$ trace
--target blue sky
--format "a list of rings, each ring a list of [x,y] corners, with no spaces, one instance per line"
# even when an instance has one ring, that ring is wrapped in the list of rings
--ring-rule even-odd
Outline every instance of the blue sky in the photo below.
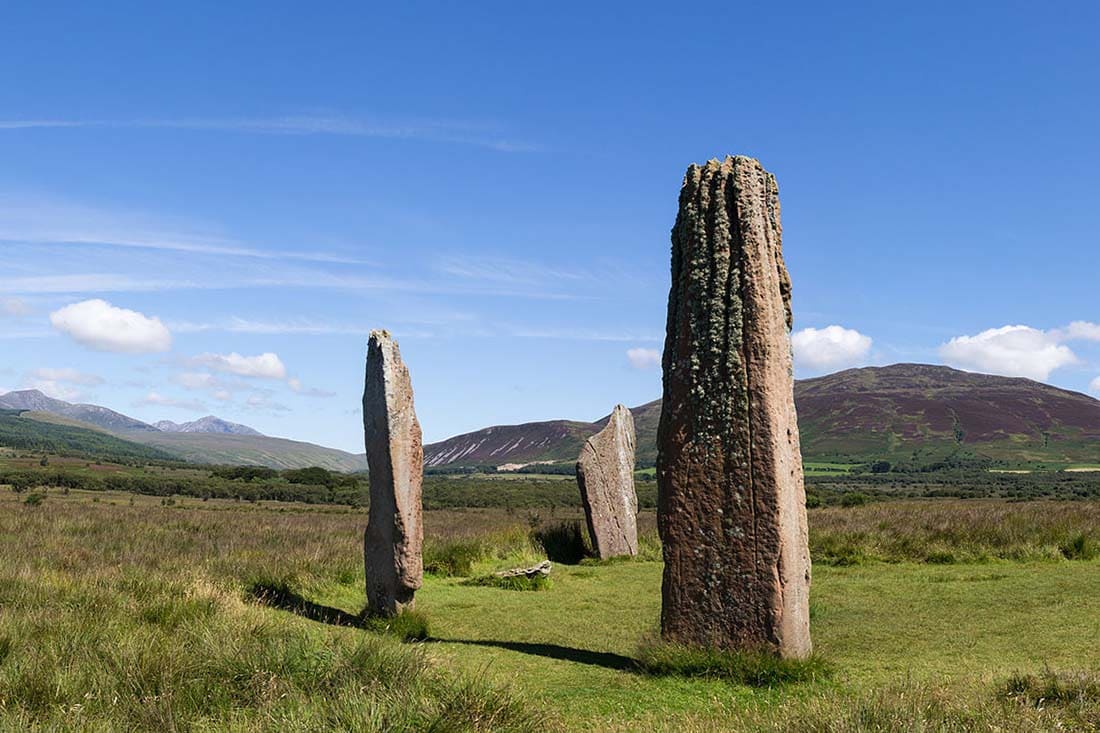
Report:
[[[1099,7],[1094,3],[920,3],[692,4],[688,11],[641,3],[439,3],[369,4],[193,3],[157,8],[106,2],[6,6],[0,38],[0,390],[37,386],[59,397],[103,404],[146,420],[189,420],[211,412],[280,435],[361,451],[360,399],[367,332],[378,326],[394,331],[412,371],[417,407],[428,441],[491,424],[560,417],[589,419],[658,397],[670,241],[680,181],[687,164],[734,152],[756,156],[780,179],[786,256],[794,279],[798,373],[803,377],[849,366],[917,361],[1034,377],[1083,392],[1100,385],[1100,304],[1096,297],[1100,186]]]

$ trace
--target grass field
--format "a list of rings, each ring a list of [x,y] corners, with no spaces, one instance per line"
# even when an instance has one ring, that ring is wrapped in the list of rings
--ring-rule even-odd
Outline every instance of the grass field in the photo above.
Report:
[[[645,675],[635,665],[640,644],[657,628],[661,566],[656,560],[605,564],[555,565],[549,590],[519,592],[464,584],[464,578],[429,575],[416,598],[429,626],[429,640],[411,644],[357,627],[362,595],[361,535],[366,513],[351,508],[186,499],[167,505],[159,498],[97,492],[50,493],[38,501],[0,491],[0,730],[783,730],[1096,730],[1100,719],[1100,565],[1096,557],[1100,508],[1096,503],[967,501],[898,502],[810,511],[815,565],[811,616],[816,649],[832,673],[816,681],[758,689],[716,680]],[[540,549],[527,536],[534,521],[498,510],[427,512],[427,555],[445,555],[476,543],[468,574],[538,558]],[[273,586],[290,590],[295,603],[274,603],[255,591]],[[645,512],[640,521],[652,547],[653,514]]]

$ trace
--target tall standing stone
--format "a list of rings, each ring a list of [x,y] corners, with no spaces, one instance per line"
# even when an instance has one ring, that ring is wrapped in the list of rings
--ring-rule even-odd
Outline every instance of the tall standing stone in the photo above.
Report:
[[[615,407],[605,428],[586,440],[576,466],[576,474],[592,543],[598,557],[603,558],[637,554],[637,500],[634,482],[635,452],[635,433],[633,417],[629,409],[620,404]]]
[[[663,363],[664,385],[658,444],[659,527],[665,560],[661,618],[662,636],[672,642],[728,649],[765,649],[786,657],[801,658],[811,654],[808,601],[810,574],[804,485],[792,379],[790,279],[782,257],[780,211],[776,180],[754,159],[740,156],[689,167],[680,193],[678,218],[672,233],[672,277]]]
[[[364,548],[368,609],[370,613],[390,616],[414,605],[414,592],[422,585],[422,491],[423,453],[421,429],[415,414],[409,372],[402,360],[398,346],[386,330],[371,331],[368,347],[363,405],[366,450],[369,468],[370,502],[368,526],[365,533]]]

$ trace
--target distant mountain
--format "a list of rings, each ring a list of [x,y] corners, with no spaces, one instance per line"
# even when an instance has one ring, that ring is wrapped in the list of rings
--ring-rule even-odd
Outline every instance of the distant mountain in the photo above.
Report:
[[[795,389],[804,459],[864,462],[877,459],[927,464],[952,456],[981,457],[1005,461],[1100,462],[1100,400],[1029,380],[968,373],[941,366],[904,364],[848,370],[833,375],[796,382]],[[607,417],[593,423],[559,420],[486,428],[424,447],[428,467],[523,464],[541,461],[570,462],[576,459],[586,437],[605,426]],[[656,458],[656,435],[661,406],[659,399],[631,409],[636,422],[638,463],[651,464]]]
[[[0,409],[0,446],[21,450],[93,458],[97,460],[125,462],[136,460],[178,460],[175,455],[154,447],[122,439],[100,428],[83,424],[69,418],[42,412]]]
[[[903,364],[891,366],[854,369],[797,383],[795,392],[804,454],[815,457],[879,457],[897,460],[931,460],[957,453],[1011,461],[1100,462],[1100,402],[1092,397],[1030,380],[964,372],[940,366]]]
[[[260,436],[264,435],[253,428],[240,424],[227,421],[212,415],[209,415],[194,421],[179,424],[169,420],[164,420],[154,423],[154,427],[163,432],[174,433],[209,433]]]
[[[26,411],[23,416],[58,425],[95,432],[107,432],[124,441],[141,444],[145,451],[144,456],[175,459],[207,464],[262,465],[280,469],[317,466],[336,471],[352,472],[366,470],[366,457],[309,443],[265,436],[250,428],[211,416],[180,425],[166,420],[154,426],[97,405],[73,404],[48,397],[36,389],[0,394],[0,409]],[[168,432],[159,426],[175,428]],[[94,441],[83,440],[86,444],[93,445]],[[116,455],[121,448],[115,444]]]
[[[135,433],[121,434],[126,438],[173,453],[191,462],[228,465],[261,465],[279,469],[317,466],[335,471],[346,472],[366,471],[367,466],[365,455],[358,455],[309,443],[259,435],[192,432],[158,432],[151,433]]]
[[[104,407],[88,404],[74,404],[48,397],[38,390],[11,391],[0,396],[0,408],[6,409],[44,412],[62,416],[111,431],[142,432],[156,432],[158,428]]]

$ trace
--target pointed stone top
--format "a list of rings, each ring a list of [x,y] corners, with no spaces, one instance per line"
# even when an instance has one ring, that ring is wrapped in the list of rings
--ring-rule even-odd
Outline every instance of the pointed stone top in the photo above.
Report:
[[[374,329],[370,331],[369,339],[372,341],[392,341],[393,339],[389,331],[385,329]]]

